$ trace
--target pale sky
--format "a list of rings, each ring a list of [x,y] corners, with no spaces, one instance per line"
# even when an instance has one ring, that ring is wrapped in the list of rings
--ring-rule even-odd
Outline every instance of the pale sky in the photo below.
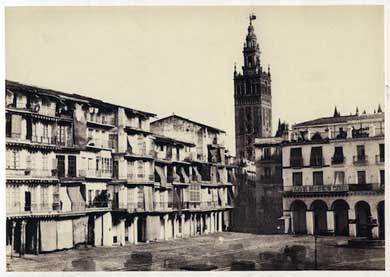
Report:
[[[264,68],[270,63],[272,72],[273,134],[279,117],[291,124],[326,116],[332,116],[335,104],[343,115],[355,111],[355,106],[370,113],[384,102],[384,65],[383,8],[379,6],[331,7],[294,7],[240,7],[34,7],[6,8],[5,18],[6,28],[6,79],[68,92],[73,92],[157,114],[161,117],[175,113],[227,131],[229,149],[234,154],[233,63],[240,68],[243,62],[242,49],[248,25],[248,15],[253,12],[258,16],[253,23],[261,51],[261,62]]]

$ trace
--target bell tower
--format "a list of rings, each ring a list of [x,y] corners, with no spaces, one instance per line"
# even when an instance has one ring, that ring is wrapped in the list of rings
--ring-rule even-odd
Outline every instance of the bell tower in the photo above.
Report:
[[[267,71],[263,70],[260,61],[260,50],[252,23],[257,18],[253,13],[249,18],[248,32],[245,39],[243,50],[244,63],[242,67],[242,72],[237,71],[236,64],[234,67],[234,92],[235,114],[235,127],[236,149],[236,156],[254,161],[254,146],[255,138],[262,137],[271,137],[272,129],[271,123],[272,119],[271,75],[269,64]]]

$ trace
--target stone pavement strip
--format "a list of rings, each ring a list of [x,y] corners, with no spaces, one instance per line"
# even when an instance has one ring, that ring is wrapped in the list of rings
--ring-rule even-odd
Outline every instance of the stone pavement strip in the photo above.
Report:
[[[227,232],[229,233],[218,233],[202,236],[158,242],[143,243],[136,245],[128,245],[121,247],[91,247],[54,252],[40,255],[27,255],[21,258],[17,257],[11,258],[7,257],[7,271],[151,271],[180,270],[184,267],[189,268],[209,268],[215,270],[249,269],[256,270],[314,270],[314,240],[313,236],[263,235]],[[385,266],[384,248],[378,249],[354,249],[344,246],[349,238],[343,237],[319,237],[317,245],[317,259],[318,269],[357,270],[384,270]]]

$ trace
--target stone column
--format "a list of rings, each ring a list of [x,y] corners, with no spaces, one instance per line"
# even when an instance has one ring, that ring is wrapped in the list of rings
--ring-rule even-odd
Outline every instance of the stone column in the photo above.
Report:
[[[312,235],[314,234],[314,225],[313,223],[314,219],[314,215],[313,211],[306,211],[306,222],[307,234]]]
[[[22,220],[21,225],[20,238],[21,236],[20,247],[20,251],[19,256],[22,257],[20,256],[24,255],[25,251],[26,235],[26,221],[24,220]]]
[[[224,212],[219,212],[218,215],[218,231],[221,232],[223,231],[222,228],[223,230],[222,225],[223,227],[222,222],[223,218],[222,213]]]
[[[328,231],[333,233],[335,232],[334,217],[334,211],[327,211],[326,215],[327,217],[327,227]]]
[[[291,226],[291,233],[294,234],[295,234],[296,229],[295,231],[294,226],[294,222],[295,218],[293,210],[291,213],[290,211],[291,218],[291,222],[290,220]]]
[[[211,217],[210,215],[211,221],[211,233],[214,233],[215,231],[215,217],[214,213],[211,213]]]
[[[177,238],[178,234],[178,228],[177,217],[178,216],[174,215],[172,221],[173,219],[173,238]]]
[[[200,217],[200,235],[202,235],[204,233],[203,228],[204,230],[204,225],[203,214],[201,214]]]
[[[134,244],[138,244],[138,217],[136,217],[138,216],[134,217],[133,224],[133,232]]]
[[[163,216],[164,222],[164,240],[168,240],[168,214],[166,214]]]
[[[183,213],[180,218],[181,222],[181,237],[185,237],[185,216]]]
[[[121,236],[120,237],[120,245],[123,246],[125,245],[125,220],[123,219],[121,219],[119,224],[119,228]]]
[[[371,214],[372,218],[376,220],[378,224],[379,222],[378,217],[378,215],[376,207],[374,206],[375,207],[371,207]],[[374,227],[372,230],[372,235],[373,239],[377,239],[379,238],[379,224],[378,225],[378,226]]]
[[[288,234],[290,227],[291,220],[292,216],[292,213],[287,213],[289,214],[284,214],[285,218],[284,219],[284,233],[287,234]]]
[[[190,214],[188,223],[189,225],[189,236],[191,237],[192,236],[193,228],[192,223],[192,219],[193,215],[191,214]]]
[[[129,243],[134,243],[134,226],[133,222],[131,222],[128,227]]]
[[[11,258],[13,257],[14,245],[15,236],[15,232],[16,222],[14,221],[12,221],[12,227],[11,242]]]
[[[36,232],[35,247],[35,254],[38,255],[39,255],[39,251],[40,235],[40,222],[41,221],[37,220],[36,227]]]
[[[350,223],[349,226],[349,236],[354,237],[356,237],[357,233],[357,223]],[[348,210],[348,216],[349,220],[356,220],[356,216],[355,211],[353,208]]]

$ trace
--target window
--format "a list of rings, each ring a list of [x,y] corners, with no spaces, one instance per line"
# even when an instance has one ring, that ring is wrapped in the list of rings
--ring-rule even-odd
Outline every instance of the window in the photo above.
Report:
[[[345,183],[345,175],[344,171],[335,171],[334,174],[334,184],[337,185],[341,185]]]
[[[332,158],[332,163],[335,164],[342,164],[344,161],[343,147],[341,146],[336,146],[335,149],[334,154]]]
[[[363,145],[357,145],[357,160],[360,161],[365,161],[366,157],[365,159],[365,146]]]
[[[16,169],[20,169],[20,152],[16,150],[13,150],[11,153],[11,162],[9,164],[10,167],[8,168]]]
[[[384,159],[385,153],[384,144],[379,144],[379,152],[380,162],[384,162],[384,161],[385,157]]]
[[[303,182],[302,181],[302,172],[293,172],[293,176],[292,174],[293,180],[293,186],[302,186]]]
[[[16,138],[21,138],[21,134],[23,132],[21,131],[22,125],[22,116],[20,115],[12,114],[11,123],[11,137]]]
[[[358,184],[365,184],[366,182],[366,172],[364,171],[358,171],[357,174],[357,178]]]
[[[57,171],[58,177],[64,177],[65,175],[65,157],[62,155],[58,155],[56,156],[57,160]]]
[[[76,171],[76,156],[70,155],[68,157],[68,176],[71,177],[75,177],[77,176]]]
[[[263,152],[264,151],[263,161],[264,160],[269,160],[271,157],[271,149],[269,147],[265,147],[267,148],[264,148]]]
[[[385,171],[384,170],[380,170],[380,184],[383,185],[385,184]]]
[[[8,113],[6,115],[6,137],[11,137],[12,135],[12,115]]]
[[[48,154],[42,154],[42,167],[43,171],[47,171],[48,167]]]
[[[137,207],[140,208],[144,208],[144,198],[143,187],[141,186],[142,187],[138,187],[137,196]]]
[[[290,151],[290,163],[291,167],[297,167],[295,168],[301,167],[303,166],[302,151],[303,150],[299,147],[300,148],[291,148]]]
[[[271,168],[267,167],[265,167],[264,170],[264,176],[266,177],[270,177],[271,175]]]
[[[311,166],[320,167],[323,165],[323,157],[322,148],[321,146],[311,147],[310,164]]]
[[[190,184],[189,188],[190,192],[190,202],[200,202],[200,195],[201,189],[200,184]]]
[[[323,185],[323,172],[321,171],[317,171],[319,172],[313,172],[313,185],[316,186]]]

